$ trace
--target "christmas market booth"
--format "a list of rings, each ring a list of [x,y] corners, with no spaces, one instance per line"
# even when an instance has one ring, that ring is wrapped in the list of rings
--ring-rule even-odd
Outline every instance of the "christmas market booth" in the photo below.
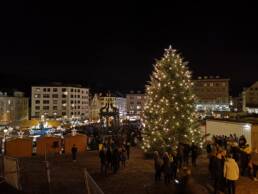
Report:
[[[246,143],[250,145],[253,148],[257,148],[258,150],[258,123],[253,121],[236,120],[224,119],[209,119],[211,120],[206,120],[206,125],[205,134],[209,134],[207,141],[208,140],[212,140],[212,137],[218,135],[224,135],[229,137],[230,135],[234,135],[234,134],[238,137],[243,136],[245,137],[247,142]]]
[[[77,132],[72,131],[72,133],[68,134],[64,137],[64,145],[65,153],[67,154],[71,154],[71,150],[74,144],[77,148],[79,153],[80,152],[84,152],[86,150],[87,144],[87,136],[83,134],[75,133]]]
[[[20,138],[10,139],[5,142],[5,152],[7,156],[16,157],[31,157],[32,155],[32,138],[24,137],[22,138]]]
[[[61,146],[61,139],[60,137],[52,136],[43,136],[39,138],[37,138],[37,152],[36,150],[37,155],[54,154],[56,154],[60,152]]]

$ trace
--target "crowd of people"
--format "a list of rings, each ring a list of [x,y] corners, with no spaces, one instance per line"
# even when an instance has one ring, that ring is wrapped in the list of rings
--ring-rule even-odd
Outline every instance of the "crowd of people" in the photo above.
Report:
[[[229,136],[214,136],[212,142],[207,144],[206,150],[208,154],[209,160],[209,170],[213,183],[214,189],[214,193],[216,194],[220,192],[226,192],[229,194],[235,194],[235,181],[239,179],[239,176],[249,176],[255,181],[257,181],[256,175],[258,168],[258,149],[253,149],[247,144],[246,137],[242,136],[238,138],[236,135],[231,135]]]
[[[120,140],[112,138],[108,138],[108,139],[103,141],[99,146],[99,147],[100,169],[102,174],[106,176],[108,175],[108,171],[110,170],[115,174],[121,167],[125,168],[126,166],[126,160],[129,160],[130,156],[130,146],[131,146],[129,141],[122,141],[122,143],[120,138]]]
[[[194,144],[191,145],[187,144],[179,144],[178,148],[175,151],[165,152],[162,155],[157,151],[154,152],[154,161],[155,177],[155,181],[159,181],[161,180],[161,176],[163,175],[165,184],[169,184],[172,180],[172,182],[177,180],[179,170],[185,168],[189,166],[189,160],[191,156],[191,161],[192,167],[196,167],[197,163],[196,163],[199,152],[199,148]]]

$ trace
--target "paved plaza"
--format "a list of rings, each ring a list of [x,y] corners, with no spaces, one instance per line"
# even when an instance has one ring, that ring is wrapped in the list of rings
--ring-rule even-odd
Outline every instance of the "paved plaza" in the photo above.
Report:
[[[70,193],[83,194],[87,193],[84,178],[83,169],[86,168],[95,180],[99,187],[103,190],[105,194],[160,194],[175,193],[175,184],[165,185],[163,182],[155,183],[153,176],[153,161],[144,159],[142,151],[138,149],[134,148],[131,153],[131,158],[127,163],[125,168],[120,169],[117,174],[112,174],[110,171],[107,177],[100,175],[98,152],[96,151],[90,151],[84,154],[79,155],[77,162],[73,163],[70,157],[49,157],[50,165],[50,173],[51,183],[50,188],[48,185],[46,171],[43,162],[38,162],[39,158],[28,159],[21,161],[22,169],[22,187],[29,193],[48,194],[49,192],[53,193],[72,194]],[[194,185],[194,190],[200,194],[205,193],[212,193],[213,191],[209,177],[207,168],[208,162],[207,158],[203,154],[198,161],[198,167],[192,170],[195,184]],[[246,177],[241,177],[237,184],[237,194],[258,194],[258,182],[255,182]],[[0,185],[0,189],[1,193],[5,194],[14,193],[10,188],[8,192],[6,187]]]

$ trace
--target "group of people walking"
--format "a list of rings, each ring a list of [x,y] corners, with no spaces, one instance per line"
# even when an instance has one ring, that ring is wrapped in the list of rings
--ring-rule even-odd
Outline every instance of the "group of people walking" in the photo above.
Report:
[[[251,148],[247,143],[244,135],[237,139],[235,136],[231,136],[235,138],[230,138],[224,136],[225,140],[220,136],[218,142],[218,137],[214,137],[213,143],[207,144],[207,151],[209,159],[209,169],[213,183],[214,187],[214,193],[216,194],[220,192],[226,192],[229,194],[235,194],[236,187],[235,185],[235,181],[238,180],[240,175],[244,176],[249,175],[254,181],[258,181],[257,180],[256,176],[258,168],[258,150],[253,148],[253,152]],[[228,139],[232,139],[234,141],[227,141]]]
[[[106,141],[99,145],[99,148],[100,168],[102,175],[103,173],[106,177],[108,174],[108,170],[110,169],[113,173],[117,173],[117,172],[121,166],[122,167],[125,168],[126,164],[126,160],[129,160],[130,154],[130,144],[128,141],[124,141],[121,145],[120,143],[113,140],[114,139],[110,139]]]
[[[179,169],[189,166],[189,159],[191,155],[192,162],[192,166],[196,168],[196,161],[198,156],[199,150],[199,148],[194,144],[191,145],[187,144],[179,144],[178,148],[174,151],[168,152],[164,152],[161,158],[161,154],[157,151],[154,152],[154,159],[155,177],[155,181],[160,181],[161,179],[162,173],[163,175],[165,184],[169,184],[172,181],[176,180],[178,173]]]

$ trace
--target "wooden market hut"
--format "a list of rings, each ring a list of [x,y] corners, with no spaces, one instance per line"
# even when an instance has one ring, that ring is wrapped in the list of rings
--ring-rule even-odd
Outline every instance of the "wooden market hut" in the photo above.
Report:
[[[82,134],[77,133],[77,134],[74,135],[68,134],[64,137],[64,145],[65,153],[67,154],[71,154],[71,150],[74,144],[77,148],[79,153],[80,152],[84,152],[86,150],[87,144],[87,136]]]
[[[7,156],[16,157],[31,157],[32,155],[32,138],[14,138],[16,139],[11,139],[6,141],[5,144],[5,153]]]
[[[58,153],[61,149],[61,139],[60,137],[50,136],[42,136],[44,137],[37,138],[37,147],[36,151],[37,155],[53,154]]]

